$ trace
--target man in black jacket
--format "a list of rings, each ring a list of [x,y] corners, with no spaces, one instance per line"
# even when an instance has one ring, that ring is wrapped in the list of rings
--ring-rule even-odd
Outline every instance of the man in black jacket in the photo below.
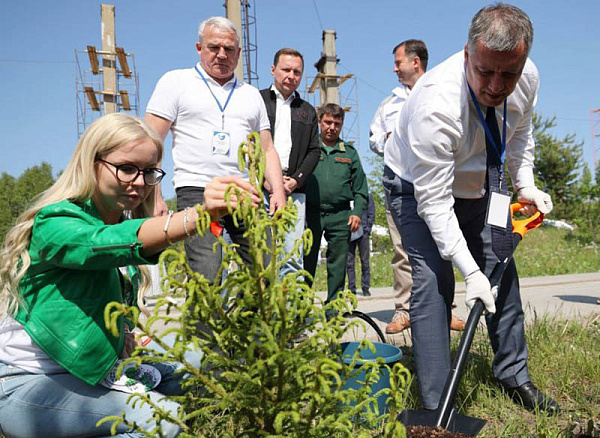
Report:
[[[295,229],[286,236],[285,246],[285,252],[289,253],[292,249],[295,240],[301,236],[305,227],[305,198],[304,187],[307,177],[311,175],[318,162],[320,154],[318,131],[318,121],[316,112],[312,105],[302,99],[296,91],[301,81],[304,65],[303,56],[298,51],[288,48],[282,48],[275,54],[271,72],[273,76],[273,85],[260,91],[266,106],[275,148],[279,155],[283,173],[283,179],[286,196],[291,196],[298,209],[298,216]],[[303,268],[303,254],[286,262],[281,271],[281,276]]]

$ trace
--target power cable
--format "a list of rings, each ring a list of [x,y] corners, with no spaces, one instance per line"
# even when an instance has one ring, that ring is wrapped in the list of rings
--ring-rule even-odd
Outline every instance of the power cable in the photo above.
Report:
[[[0,62],[11,63],[22,63],[43,64],[73,64],[76,62],[72,61],[49,61],[33,60],[29,60],[7,59],[0,59]]]
[[[378,92],[383,96],[387,96],[389,93],[382,90],[376,86],[372,84],[358,76],[359,75],[354,74],[357,79],[371,88]],[[345,70],[349,72],[353,72],[351,70],[342,64],[338,63],[339,66]]]
[[[324,30],[324,27],[320,17],[320,15],[317,7],[316,0],[313,0],[313,3],[316,13],[321,29]]]

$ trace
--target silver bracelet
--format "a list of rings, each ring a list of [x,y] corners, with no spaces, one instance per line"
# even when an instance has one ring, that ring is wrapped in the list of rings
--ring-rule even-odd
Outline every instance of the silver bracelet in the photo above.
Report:
[[[163,231],[165,235],[166,243],[167,241],[168,245],[172,245],[172,243],[169,238],[168,235],[168,228],[172,217],[174,213],[173,210],[169,210],[168,212],[168,216],[166,222],[164,226]]]
[[[188,208],[190,207],[186,207],[184,210],[183,222],[184,228],[185,233],[187,237],[192,237],[192,234],[189,232],[188,227]]]

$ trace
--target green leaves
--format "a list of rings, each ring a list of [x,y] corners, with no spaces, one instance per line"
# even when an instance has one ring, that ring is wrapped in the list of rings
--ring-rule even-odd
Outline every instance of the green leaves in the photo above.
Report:
[[[18,178],[16,178],[4,172],[0,177],[0,239],[3,239],[7,231],[13,226],[16,219],[22,212],[33,203],[33,200],[42,192],[47,189],[54,183],[54,179],[52,175],[52,167],[47,163],[44,162],[40,165],[26,169]]]

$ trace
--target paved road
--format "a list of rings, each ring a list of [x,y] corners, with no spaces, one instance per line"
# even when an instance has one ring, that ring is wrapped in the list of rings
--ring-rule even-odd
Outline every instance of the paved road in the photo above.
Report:
[[[551,276],[527,278],[521,279],[521,293],[526,315],[526,321],[531,322],[535,315],[544,315],[557,316],[561,318],[582,318],[595,317],[600,318],[600,305],[596,304],[600,296],[600,272],[595,273]],[[372,297],[358,296],[358,310],[369,314],[379,325],[384,330],[386,325],[392,318],[394,311],[394,301],[391,287],[372,289]],[[457,315],[466,319],[468,314],[464,301],[465,283],[457,283],[455,302],[458,306],[453,310]],[[410,344],[410,332],[406,331],[401,334],[390,336],[388,341],[402,345]]]

